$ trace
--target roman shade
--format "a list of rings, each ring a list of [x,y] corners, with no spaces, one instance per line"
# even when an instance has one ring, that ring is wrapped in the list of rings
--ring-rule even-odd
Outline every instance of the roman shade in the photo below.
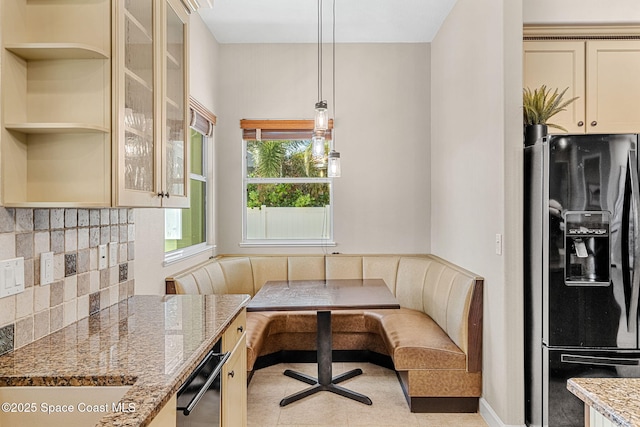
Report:
[[[216,116],[200,103],[192,97],[190,97],[189,109],[190,111],[190,127],[208,137],[213,136],[213,129],[216,123]]]
[[[243,140],[286,140],[311,139],[313,135],[314,124],[314,120],[255,120],[241,119],[240,126],[243,132]],[[325,133],[325,139],[331,139],[331,130],[333,127],[333,120],[329,120],[329,129]]]

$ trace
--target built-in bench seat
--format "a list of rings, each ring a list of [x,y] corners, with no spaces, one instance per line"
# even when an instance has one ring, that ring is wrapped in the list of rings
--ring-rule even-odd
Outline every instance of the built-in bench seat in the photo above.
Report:
[[[167,293],[191,294],[238,293],[253,295],[269,280],[289,280],[382,278],[401,304],[401,309],[335,311],[332,316],[333,349],[365,351],[390,357],[402,385],[412,412],[475,412],[481,395],[482,311],[482,278],[433,255],[339,255],[219,256],[166,279]],[[299,311],[247,312],[247,370],[251,372],[259,359],[283,352],[316,350],[316,312]]]

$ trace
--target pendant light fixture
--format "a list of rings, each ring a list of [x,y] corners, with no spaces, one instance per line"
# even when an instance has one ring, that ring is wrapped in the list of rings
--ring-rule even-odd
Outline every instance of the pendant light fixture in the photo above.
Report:
[[[328,120],[327,101],[322,99],[322,88],[323,80],[322,76],[323,68],[323,54],[322,50],[323,36],[323,0],[317,0],[318,14],[318,43],[317,47],[318,65],[318,100],[315,105],[315,111],[314,132],[325,132],[328,128]]]
[[[341,175],[340,153],[334,150],[331,150],[328,156],[328,177],[340,177]]]
[[[335,150],[335,142],[336,138],[335,125],[336,112],[335,79],[336,62],[335,45],[336,12],[336,0],[333,0],[333,7],[332,16],[333,19],[332,26],[332,85],[334,128],[332,134],[332,148],[328,156],[328,176],[334,178],[340,177],[341,175],[340,153]]]
[[[325,155],[325,142],[324,131],[314,131],[314,134],[312,138],[312,155],[315,160],[319,161],[323,159]]]
[[[318,82],[317,88],[318,92],[318,99],[315,105],[315,109],[314,128],[312,140],[312,156],[317,167],[321,167],[325,159],[325,134],[328,128],[328,122],[327,101],[322,99],[322,23],[323,13],[322,0],[317,0],[317,4],[318,26],[317,30],[318,40],[317,48]]]
[[[316,103],[315,106],[315,130],[320,131],[326,131],[328,128],[328,117],[327,102],[323,100]]]
[[[326,163],[328,177],[341,177],[340,153],[335,150],[335,123],[332,132],[332,148],[327,158],[325,158],[325,135],[329,126],[329,120],[327,102],[322,97],[322,74],[323,66],[322,43],[323,39],[322,34],[323,9],[322,0],[317,0],[318,12],[318,47],[317,51],[318,59],[318,100],[315,105],[315,111],[314,128],[312,140],[312,156],[317,166],[321,167]],[[336,9],[335,0],[333,0],[332,45],[332,72],[333,108],[334,122],[336,113],[335,104],[335,29],[336,25],[335,18],[335,13]]]

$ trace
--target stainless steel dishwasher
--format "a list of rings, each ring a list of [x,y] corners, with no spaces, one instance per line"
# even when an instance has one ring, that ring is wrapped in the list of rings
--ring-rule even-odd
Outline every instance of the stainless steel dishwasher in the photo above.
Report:
[[[218,341],[177,392],[177,412],[176,419],[178,427],[219,427],[221,423],[221,372],[223,366],[230,356],[230,352],[221,353],[221,340]]]

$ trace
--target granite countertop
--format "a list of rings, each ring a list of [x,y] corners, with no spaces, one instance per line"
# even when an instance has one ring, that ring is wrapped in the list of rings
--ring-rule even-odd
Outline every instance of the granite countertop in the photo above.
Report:
[[[567,389],[587,404],[592,407],[614,423],[619,426],[628,427],[640,427],[640,378],[573,378],[567,381]]]
[[[249,295],[167,295],[163,296],[135,296],[66,327],[28,345],[0,357],[0,386],[131,386],[121,401],[135,403],[135,411],[130,413],[121,412],[105,414],[97,426],[147,426],[198,364],[249,300]]]

